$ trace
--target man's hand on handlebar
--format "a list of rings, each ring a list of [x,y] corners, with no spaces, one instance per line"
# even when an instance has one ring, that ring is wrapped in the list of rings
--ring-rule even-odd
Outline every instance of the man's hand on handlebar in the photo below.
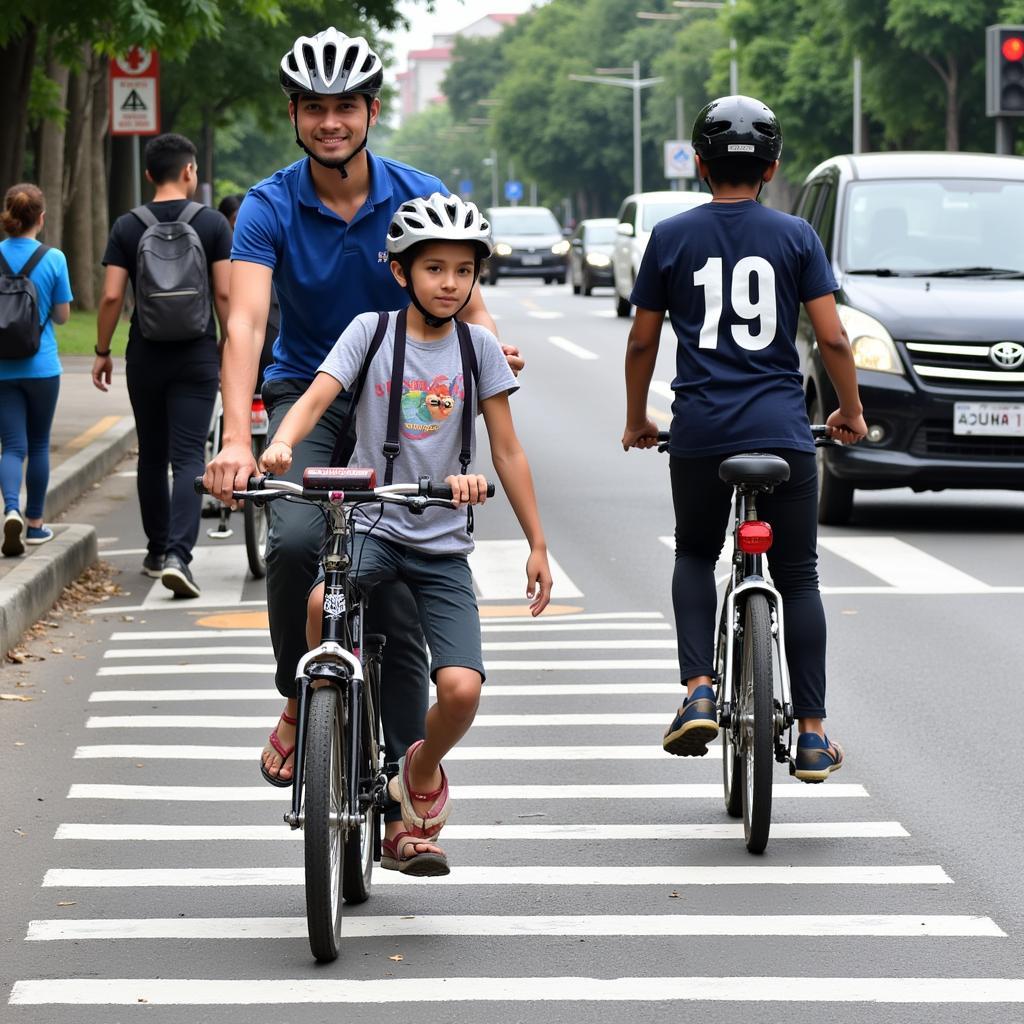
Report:
[[[477,474],[469,475],[453,475],[446,478],[445,482],[452,490],[452,504],[456,508],[463,504],[475,505],[482,504],[486,501],[488,485],[484,476]]]
[[[260,470],[266,473],[283,474],[289,469],[292,463],[292,447],[285,442],[274,440],[263,452],[258,463]]]
[[[659,443],[658,434],[658,427],[649,417],[641,428],[633,428],[627,425],[622,438],[623,451],[627,451],[631,448],[647,449],[656,447]]]
[[[232,499],[232,490],[245,490],[251,476],[255,476],[257,467],[250,445],[234,443],[225,445],[208,465],[203,477],[203,484],[207,492],[233,508],[237,508],[237,502]]]
[[[855,416],[844,415],[840,408],[827,417],[826,424],[830,429],[830,436],[843,444],[853,444],[864,438],[869,430],[862,414]]]

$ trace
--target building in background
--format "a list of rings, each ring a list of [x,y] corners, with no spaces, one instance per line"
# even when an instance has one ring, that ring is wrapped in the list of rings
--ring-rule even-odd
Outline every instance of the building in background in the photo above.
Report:
[[[518,15],[500,13],[484,15],[457,32],[434,35],[431,48],[408,51],[407,57],[407,70],[396,76],[400,93],[399,108],[401,120],[426,109],[431,105],[444,99],[442,84],[451,62],[456,38],[491,38],[517,20]]]

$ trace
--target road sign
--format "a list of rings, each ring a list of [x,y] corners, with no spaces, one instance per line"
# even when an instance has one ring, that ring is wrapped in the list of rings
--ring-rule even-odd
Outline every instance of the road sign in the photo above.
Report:
[[[156,51],[133,47],[128,53],[111,61],[109,66],[110,86],[110,135],[154,135],[160,132],[159,99],[159,59]]]
[[[696,168],[694,158],[694,150],[691,143],[683,140],[669,140],[664,143],[664,174],[667,179],[689,179],[696,178]]]
[[[504,196],[506,200],[513,201],[517,201],[522,200],[524,193],[523,185],[521,181],[515,180],[507,180],[504,186]]]
[[[470,179],[464,179],[459,182],[458,190],[461,196],[465,198],[471,197],[473,192],[473,181]]]

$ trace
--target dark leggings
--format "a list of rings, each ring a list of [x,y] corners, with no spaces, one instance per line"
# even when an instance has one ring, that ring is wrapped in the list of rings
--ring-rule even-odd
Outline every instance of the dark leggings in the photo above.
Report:
[[[787,658],[795,715],[800,718],[825,718],[826,626],[817,577],[817,478],[814,454],[792,450],[773,450],[791,466],[790,480],[757,499],[758,516],[771,524],[775,538],[767,560],[773,582],[783,598]],[[714,648],[716,597],[715,568],[730,522],[732,488],[720,480],[717,470],[727,454],[695,458],[670,457],[670,470],[676,521],[676,556],[672,588],[682,683],[697,676],[714,676]]]
[[[26,484],[27,494],[25,516],[30,519],[42,519],[49,480],[49,451],[50,433],[59,391],[60,376],[0,380],[0,485],[4,500],[4,512],[19,509],[23,466],[27,460]]]
[[[202,498],[194,491],[194,479],[205,471],[205,448],[218,385],[218,369],[215,344],[196,341],[177,347],[169,343],[157,352],[155,343],[128,353],[126,372],[128,391],[136,423],[139,450],[137,487],[143,527],[150,555],[174,554],[188,564],[198,536]],[[168,464],[172,471],[172,484],[169,491],[167,480]]]

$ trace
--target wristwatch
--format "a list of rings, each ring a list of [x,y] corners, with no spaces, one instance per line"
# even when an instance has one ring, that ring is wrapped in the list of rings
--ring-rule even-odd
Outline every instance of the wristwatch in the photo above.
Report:
[[[111,352],[109,348],[105,351],[101,351],[98,346],[94,346],[94,351],[97,356],[104,357],[110,356]]]

